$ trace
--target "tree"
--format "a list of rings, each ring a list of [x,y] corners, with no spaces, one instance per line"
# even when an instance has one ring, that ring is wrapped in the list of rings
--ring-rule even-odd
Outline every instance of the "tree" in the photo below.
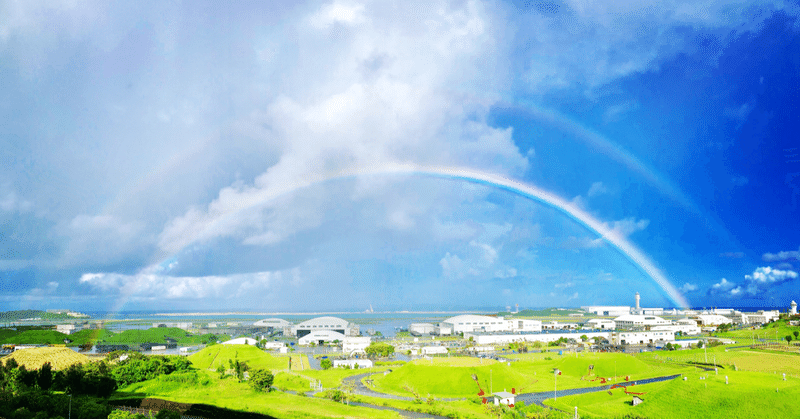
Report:
[[[697,346],[698,349],[702,349],[704,344],[703,341],[698,341]]]
[[[260,369],[255,369],[250,371],[250,375],[249,384],[257,391],[269,391],[272,385],[274,380],[274,376],[270,370]]]
[[[587,335],[583,334],[585,335],[581,335],[580,338],[583,342],[585,342],[589,339]]]
[[[800,331],[795,330],[793,333],[795,340],[796,340],[800,339]]]
[[[50,362],[45,362],[39,370],[37,378],[37,384],[40,389],[46,392],[49,391],[52,386],[53,382],[53,378],[52,369]]]
[[[378,356],[383,357],[387,357],[394,353],[395,349],[393,346],[383,342],[373,342],[364,350],[368,355],[373,357]]]
[[[224,378],[226,370],[224,366],[221,362],[216,369],[216,371],[219,375],[220,379]]]
[[[790,335],[786,335],[784,339],[789,343],[792,341],[792,336]]]
[[[672,343],[668,342],[665,346],[665,349],[671,351],[674,349]]]
[[[155,419],[180,419],[182,415],[178,412],[172,410],[166,409],[162,409],[164,410],[159,411],[157,415],[156,414]]]
[[[320,365],[323,370],[327,370],[331,368],[333,366],[331,360],[328,358],[326,358],[321,361]]]

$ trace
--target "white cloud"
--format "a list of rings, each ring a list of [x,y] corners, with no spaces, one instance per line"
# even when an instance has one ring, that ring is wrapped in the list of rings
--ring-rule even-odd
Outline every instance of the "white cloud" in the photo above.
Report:
[[[516,268],[510,267],[505,265],[499,261],[499,254],[498,250],[488,244],[473,240],[465,250],[464,248],[465,256],[463,258],[455,254],[448,252],[439,262],[442,269],[442,273],[443,277],[451,279],[476,278],[480,279],[485,278],[500,278],[502,279],[516,277],[518,273]]]
[[[728,281],[724,278],[718,283],[713,285],[709,291],[713,294],[722,293],[732,296],[738,296],[745,293],[751,296],[755,296],[761,294],[774,285],[787,281],[797,279],[799,274],[791,270],[782,270],[769,267],[759,267],[751,274],[745,275],[745,280],[743,284],[739,284]]]
[[[604,223],[604,225],[614,233],[622,237],[626,237],[635,232],[643,230],[648,226],[650,221],[645,219],[637,220],[632,217],[619,220],[617,220],[610,223]]]
[[[797,251],[783,251],[776,253],[765,253],[762,255],[762,259],[767,262],[783,261],[790,260],[796,260],[800,261],[800,247]]]
[[[493,12],[477,2],[468,2],[461,6],[425,3],[386,11],[374,3],[362,6],[334,3],[324,6],[309,19],[320,26],[345,24],[349,27],[333,41],[309,33],[299,38],[296,48],[315,60],[291,62],[281,93],[270,100],[265,111],[254,113],[248,123],[261,128],[263,140],[279,145],[280,157],[249,185],[236,184],[221,190],[216,198],[205,207],[195,207],[167,223],[159,238],[159,245],[165,252],[174,253],[193,241],[240,235],[243,227],[232,214],[264,203],[295,189],[356,168],[379,168],[388,164],[404,163],[466,166],[508,174],[521,173],[529,164],[512,140],[511,130],[490,127],[483,119],[501,91],[511,86],[502,57],[505,49],[497,40],[503,29]],[[248,239],[249,244],[274,244],[293,232],[307,227],[294,221],[270,226],[272,232]],[[387,212],[388,223],[403,228],[414,226],[411,214]],[[308,210],[324,210],[313,203]]]
[[[294,286],[302,282],[300,268],[277,271],[269,271],[241,274],[213,276],[171,276],[160,274],[156,267],[150,267],[136,274],[130,275],[115,273],[87,273],[82,275],[79,282],[108,295],[120,295],[128,298],[141,299],[173,299],[234,298],[251,297],[260,293],[262,294],[279,285],[290,284]]]
[[[760,30],[763,23],[776,10],[784,10],[792,14],[797,14],[797,7],[788,2],[773,0],[740,3],[718,2],[713,0],[668,2],[657,0],[631,1],[598,1],[570,0],[565,3],[570,10],[554,14],[530,14],[524,24],[525,30],[521,36],[526,37],[528,60],[526,80],[533,92],[557,88],[582,86],[592,91],[614,80],[633,74],[657,70],[666,61],[688,51],[695,51],[707,61],[707,65],[715,66],[718,58],[729,41],[738,34]]]
[[[699,288],[696,284],[692,284],[687,282],[678,289],[683,293],[687,293],[690,292],[695,291]]]
[[[593,197],[601,195],[608,193],[608,189],[607,188],[603,183],[598,181],[599,182],[594,182],[589,189],[587,193],[588,198],[589,197]]]
[[[770,267],[759,267],[750,275],[745,275],[745,279],[750,282],[761,284],[769,284],[781,282],[786,280],[799,278],[796,272],[789,270],[784,270],[774,269]]]
[[[328,28],[336,23],[348,25],[355,25],[364,22],[366,18],[364,15],[364,5],[359,4],[353,5],[345,4],[338,2],[334,2],[321,7],[319,11],[310,18],[311,25],[318,28]]]
[[[14,213],[15,212],[26,212],[32,209],[33,204],[30,202],[22,198],[13,190],[7,186],[0,189],[0,212]]]
[[[736,284],[727,280],[726,278],[722,278],[720,282],[713,285],[712,284],[712,288],[713,290],[722,291],[727,291],[737,286],[736,285]]]
[[[143,233],[144,226],[142,222],[123,220],[116,216],[108,215],[91,215],[81,214],[70,220],[69,224],[61,228],[61,233],[68,238],[67,246],[58,263],[62,265],[70,265],[91,260],[95,262],[106,263],[115,262],[130,256],[132,251],[142,248],[152,242],[152,238]]]
[[[575,283],[571,282],[567,282],[565,283],[557,283],[553,286],[556,288],[562,288],[573,287]]]

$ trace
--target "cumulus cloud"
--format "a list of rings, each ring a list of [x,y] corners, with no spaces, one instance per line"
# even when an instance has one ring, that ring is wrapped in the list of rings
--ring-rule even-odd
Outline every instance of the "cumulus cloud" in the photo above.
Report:
[[[193,208],[168,223],[159,236],[159,247],[168,252],[175,252],[192,241],[236,235],[240,226],[225,220],[226,215],[263,203],[297,188],[361,167],[378,168],[402,163],[448,165],[462,165],[509,174],[519,173],[527,167],[527,159],[513,143],[511,130],[490,127],[483,119],[490,107],[509,84],[502,58],[503,46],[498,43],[499,29],[497,17],[483,5],[476,2],[454,5],[425,3],[388,12],[377,4],[351,5],[337,2],[325,5],[308,19],[312,24],[308,33],[300,37],[297,48],[318,59],[296,62],[297,67],[285,69],[303,78],[292,78],[262,112],[252,117],[251,124],[270,128],[262,140],[280,144],[281,153],[276,162],[250,184],[238,184],[222,189],[209,205]],[[284,232],[272,232],[249,240],[249,244],[274,243],[302,226],[283,223]],[[386,214],[398,226],[412,226],[413,219],[401,213]]]
[[[687,282],[678,289],[683,293],[686,293],[695,291],[699,288],[696,284],[692,284]]]
[[[588,198],[589,197],[593,197],[601,195],[608,193],[608,189],[607,188],[603,183],[598,181],[599,182],[594,182],[589,189],[587,193]]]
[[[729,281],[724,278],[718,283],[711,286],[709,293],[714,294],[724,294],[733,297],[739,296],[745,294],[752,296],[756,296],[761,294],[773,286],[787,281],[791,281],[797,279],[799,275],[796,271],[775,269],[771,267],[759,267],[751,274],[745,275],[743,283],[739,284]]]
[[[796,260],[800,261],[800,247],[798,250],[781,251],[777,253],[765,253],[762,255],[762,259],[767,262],[771,262],[792,260]]]
[[[7,185],[5,187],[0,189],[0,212],[12,213],[19,212],[25,212],[31,210],[33,205],[31,202],[22,198],[13,190]]]
[[[650,221],[645,219],[637,220],[632,217],[619,220],[608,223],[604,225],[614,233],[622,237],[628,236],[635,232],[643,230],[648,226]]]

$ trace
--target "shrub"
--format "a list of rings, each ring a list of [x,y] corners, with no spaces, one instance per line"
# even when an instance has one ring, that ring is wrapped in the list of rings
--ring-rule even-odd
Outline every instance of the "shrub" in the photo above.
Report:
[[[272,385],[274,380],[274,376],[271,371],[263,369],[255,369],[250,372],[249,384],[257,391],[269,391]]]

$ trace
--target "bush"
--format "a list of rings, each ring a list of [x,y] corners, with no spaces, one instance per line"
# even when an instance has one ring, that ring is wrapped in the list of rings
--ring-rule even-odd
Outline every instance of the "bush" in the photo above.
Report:
[[[257,391],[269,391],[273,383],[274,379],[274,375],[269,370],[259,369],[255,369],[250,372],[249,385]]]
[[[321,361],[320,365],[323,370],[327,370],[331,368],[333,366],[332,361],[328,358],[326,358]]]

